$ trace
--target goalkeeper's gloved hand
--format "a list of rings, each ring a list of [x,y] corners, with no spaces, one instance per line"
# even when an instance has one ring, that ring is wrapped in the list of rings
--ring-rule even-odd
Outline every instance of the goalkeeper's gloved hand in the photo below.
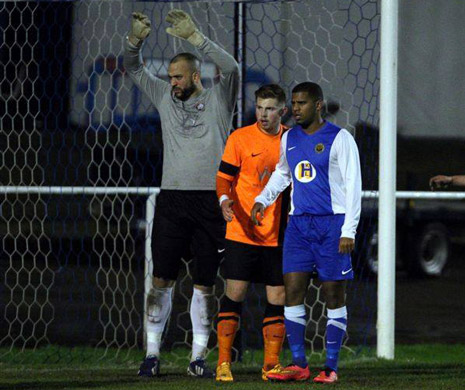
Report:
[[[131,28],[128,35],[128,40],[134,45],[139,47],[142,43],[145,38],[150,34],[151,30],[151,23],[147,15],[137,12],[132,12]]]
[[[197,47],[201,45],[204,42],[205,38],[202,33],[198,30],[190,15],[183,11],[178,9],[172,9],[168,14],[166,18],[167,22],[172,24],[172,27],[168,27],[166,30],[167,33],[178,38],[186,39],[193,45]]]

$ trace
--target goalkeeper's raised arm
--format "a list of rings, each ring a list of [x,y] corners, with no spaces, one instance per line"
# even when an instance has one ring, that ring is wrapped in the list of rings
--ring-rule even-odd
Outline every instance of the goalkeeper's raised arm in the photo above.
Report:
[[[237,97],[239,85],[239,66],[235,59],[222,48],[204,36],[198,29],[188,14],[181,10],[171,10],[165,20],[173,26],[167,28],[166,32],[172,36],[186,40],[196,47],[205,55],[209,57],[219,68],[221,72],[220,83],[213,89],[219,89],[217,94],[219,99],[223,99],[231,110],[233,110]]]
[[[159,107],[164,95],[169,93],[169,83],[160,79],[148,71],[143,65],[140,49],[144,41],[149,35],[151,31],[151,23],[147,15],[137,12],[132,12],[130,29],[126,37],[124,44],[124,55],[123,62],[125,70],[130,77],[139,88],[146,93],[156,108]]]

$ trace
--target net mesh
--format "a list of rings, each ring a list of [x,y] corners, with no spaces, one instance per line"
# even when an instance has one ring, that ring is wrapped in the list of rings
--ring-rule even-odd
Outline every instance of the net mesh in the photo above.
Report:
[[[0,285],[0,352],[20,354],[23,349],[52,345],[97,347],[102,355],[114,349],[121,354],[143,348],[144,284],[148,278],[144,246],[148,237],[145,211],[146,197],[123,193],[126,187],[158,187],[161,181],[162,149],[159,113],[125,75],[122,63],[122,43],[129,27],[129,17],[134,10],[147,14],[152,22],[152,32],[143,47],[144,65],[162,78],[167,76],[167,62],[177,52],[195,50],[189,45],[166,35],[164,18],[171,8],[181,8],[190,13],[201,30],[240,61],[243,81],[235,119],[237,127],[254,121],[254,91],[264,83],[277,82],[288,92],[296,83],[313,80],[322,86],[327,102],[327,118],[355,134],[361,153],[365,189],[374,189],[377,176],[375,158],[376,128],[378,121],[379,4],[377,0],[338,1],[317,1],[217,2],[147,2],[135,3],[120,1],[6,2],[0,3],[0,21],[4,38],[0,51],[2,72],[0,78],[0,182],[6,186],[37,186],[119,188],[122,193],[84,193],[78,189],[72,194],[2,193],[0,209],[1,258],[0,269],[4,281]],[[348,345],[357,346],[373,342],[376,287],[364,267],[364,255],[369,245],[366,238],[373,229],[373,215],[367,215],[360,223],[358,251],[354,254],[354,264],[358,266],[358,276],[349,286],[347,298],[350,312]],[[187,260],[176,286],[173,315],[166,333],[164,348],[174,350],[175,361],[186,359],[191,340],[188,306],[193,289]],[[238,359],[261,347],[261,319],[265,304],[263,286],[251,286],[245,306],[241,330],[235,346]],[[306,301],[310,315],[306,338],[312,353],[322,353],[326,320],[319,284],[312,281]],[[208,87],[216,75],[216,66],[206,58],[202,66],[203,83]],[[217,298],[223,294],[224,281],[220,273],[216,287]],[[213,351],[217,338],[212,336],[209,345]]]

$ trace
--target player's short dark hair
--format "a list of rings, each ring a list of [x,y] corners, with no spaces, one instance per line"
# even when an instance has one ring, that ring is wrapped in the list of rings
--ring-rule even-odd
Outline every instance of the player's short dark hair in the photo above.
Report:
[[[186,61],[189,65],[192,71],[192,72],[199,71],[200,71],[201,62],[199,58],[193,54],[188,52],[184,52],[176,55],[170,60],[170,64],[172,64],[181,61]]]
[[[317,84],[313,82],[304,82],[297,85],[292,89],[292,93],[306,92],[311,98],[313,101],[324,100],[323,92],[320,86]]]
[[[284,90],[279,85],[275,84],[269,84],[261,86],[258,90],[255,91],[255,96],[256,100],[259,98],[265,99],[272,98],[276,99],[279,102],[277,103],[281,103],[285,104],[286,102],[286,95]]]

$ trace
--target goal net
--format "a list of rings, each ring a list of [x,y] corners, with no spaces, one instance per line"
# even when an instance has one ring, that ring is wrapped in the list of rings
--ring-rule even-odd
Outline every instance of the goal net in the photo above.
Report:
[[[234,55],[241,65],[242,83],[235,118],[235,126],[247,125],[254,120],[254,92],[262,83],[279,83],[288,93],[296,83],[311,80],[322,85],[327,103],[326,118],[352,131],[360,147],[365,189],[375,189],[379,83],[379,5],[377,0],[249,1],[231,1],[135,2],[98,0],[73,2],[1,2],[0,22],[4,37],[0,52],[0,181],[2,185],[0,213],[0,320],[0,356],[21,355],[23,350],[55,345],[65,348],[83,346],[95,348],[103,356],[112,351],[122,355],[144,348],[144,286],[151,278],[147,264],[151,261],[145,249],[149,237],[146,210],[147,196],[160,184],[163,155],[159,114],[125,74],[122,64],[122,48],[132,11],[147,13],[152,22],[152,32],[143,47],[144,66],[161,77],[167,77],[167,62],[178,51],[194,51],[190,45],[166,35],[164,18],[172,8],[181,8],[190,13],[202,32]],[[347,298],[350,312],[347,346],[353,350],[374,342],[376,285],[364,268],[364,254],[370,244],[365,238],[374,226],[374,214],[362,218],[358,235],[358,251],[353,255],[358,277],[349,285]],[[192,338],[188,308],[192,287],[188,258],[176,286],[173,315],[165,335],[164,350],[172,350],[178,360],[186,359]],[[249,290],[235,356],[244,359],[261,347],[261,322],[264,306],[264,286],[254,286]],[[326,321],[324,306],[318,283],[313,280],[305,303],[310,313],[307,341],[312,353],[322,353]],[[207,57],[202,64],[202,78],[208,88],[218,71]],[[216,287],[216,297],[221,298],[225,285],[220,271]],[[215,351],[216,338],[213,333],[209,351]],[[290,115],[285,122],[292,124]]]

